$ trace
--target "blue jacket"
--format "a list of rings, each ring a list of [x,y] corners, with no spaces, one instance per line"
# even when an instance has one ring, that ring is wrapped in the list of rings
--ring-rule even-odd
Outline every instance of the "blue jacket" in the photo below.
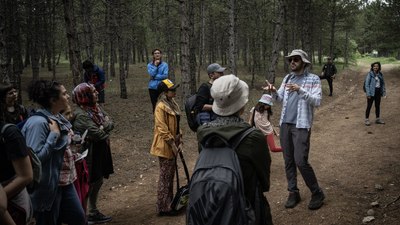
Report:
[[[168,64],[163,61],[161,61],[161,63],[157,66],[154,65],[153,62],[151,62],[147,65],[148,73],[150,76],[150,80],[148,86],[149,89],[152,89],[157,90],[157,88],[160,82],[163,80],[168,78],[168,74],[169,70]]]
[[[27,146],[32,148],[35,153],[36,153],[42,164],[42,175],[41,180],[31,195],[31,198],[34,211],[50,211],[56,196],[58,188],[60,171],[63,161],[64,153],[69,141],[68,131],[73,126],[60,114],[56,117],[46,110],[40,108],[39,111],[58,123],[60,130],[60,134],[50,131],[49,125],[47,119],[42,116],[36,115],[30,117],[24,125],[22,129],[22,132],[25,137]]]
[[[367,75],[365,80],[365,84],[366,95],[368,96],[372,96],[372,98],[375,94],[375,90],[376,84],[375,75],[373,71],[370,71]],[[385,84],[382,73],[380,71],[377,75],[380,81],[380,86],[381,96],[386,96],[386,91]]]

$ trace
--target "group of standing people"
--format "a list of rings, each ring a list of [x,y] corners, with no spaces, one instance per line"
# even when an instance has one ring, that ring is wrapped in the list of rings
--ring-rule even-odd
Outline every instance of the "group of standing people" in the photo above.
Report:
[[[104,78],[104,73],[89,61],[85,61],[83,66],[87,73],[87,82],[77,85],[72,92],[72,97],[75,104],[75,110],[71,111],[70,94],[62,84],[55,81],[43,80],[33,81],[29,87],[29,98],[38,105],[38,109],[29,114],[25,108],[17,103],[18,97],[16,88],[10,84],[0,84],[0,116],[1,128],[6,127],[2,132],[0,156],[1,164],[0,181],[8,200],[6,215],[4,224],[27,224],[33,217],[37,225],[57,225],[62,223],[71,225],[104,223],[111,220],[111,217],[102,214],[97,207],[97,201],[100,189],[103,183],[103,178],[108,178],[113,172],[113,168],[109,136],[114,126],[113,121],[102,108],[99,103],[99,97],[97,89],[104,92],[104,82],[100,81]],[[33,173],[29,154],[30,148],[41,162],[41,179],[28,194],[26,187],[32,182]],[[16,126],[4,126],[10,124],[16,124],[23,123],[21,130]],[[88,151],[86,159],[81,154],[87,149]],[[81,138],[77,143],[76,137]],[[95,74],[97,78],[90,76]]]
[[[292,72],[285,77],[279,89],[268,83],[264,90],[272,93],[263,95],[256,106],[252,110],[252,115],[248,123],[241,118],[248,100],[249,91],[247,84],[234,75],[224,75],[225,68],[216,63],[209,65],[207,70],[210,80],[200,86],[195,106],[200,126],[197,131],[197,136],[199,143],[210,134],[218,134],[229,140],[249,127],[254,126],[260,128],[245,138],[236,150],[241,166],[245,187],[245,194],[256,212],[257,224],[272,224],[272,219],[268,202],[262,193],[269,190],[269,182],[271,159],[268,149],[278,152],[283,151],[289,193],[285,208],[294,208],[301,200],[299,189],[297,185],[297,169],[299,170],[312,194],[308,207],[312,210],[318,209],[323,205],[325,194],[320,187],[313,169],[307,160],[310,149],[310,138],[315,108],[320,105],[322,92],[320,78],[307,70],[311,64],[306,53],[299,49],[293,51],[287,57]],[[175,170],[174,161],[177,156],[178,147],[182,142],[182,135],[179,124],[181,117],[179,108],[174,99],[178,85],[162,76],[159,81],[157,92],[162,93],[155,106],[154,138],[150,153],[158,157],[160,165],[160,176],[158,185],[157,210],[158,215],[163,216],[178,215],[170,207],[173,196],[173,182]],[[283,102],[280,124],[280,140],[282,148],[276,146],[271,135],[277,134],[268,119],[272,114],[271,108],[274,101]],[[148,66],[148,71],[151,77],[150,82],[155,82],[156,61],[159,57],[154,55],[154,60]],[[259,200],[254,196],[262,196]],[[262,203],[260,209],[260,199]]]

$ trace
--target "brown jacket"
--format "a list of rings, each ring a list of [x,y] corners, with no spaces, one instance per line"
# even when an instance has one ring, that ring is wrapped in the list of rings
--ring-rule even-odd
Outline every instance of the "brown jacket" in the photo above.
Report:
[[[150,150],[150,154],[157,156],[166,158],[170,159],[174,158],[173,150],[171,145],[166,142],[171,140],[175,140],[175,135],[181,132],[177,132],[178,126],[177,113],[173,110],[165,103],[163,101],[159,101],[156,106],[154,116],[155,114],[155,118],[154,133],[153,142]]]

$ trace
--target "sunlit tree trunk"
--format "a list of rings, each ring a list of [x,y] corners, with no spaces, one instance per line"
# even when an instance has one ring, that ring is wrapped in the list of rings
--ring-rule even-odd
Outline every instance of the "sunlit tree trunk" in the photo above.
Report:
[[[268,79],[270,83],[275,84],[276,68],[278,64],[279,56],[279,52],[281,44],[283,31],[283,22],[285,11],[285,2],[282,0],[278,0],[276,9],[277,11],[277,16],[273,37],[272,45],[271,62],[270,66],[267,72],[267,76],[266,79]]]

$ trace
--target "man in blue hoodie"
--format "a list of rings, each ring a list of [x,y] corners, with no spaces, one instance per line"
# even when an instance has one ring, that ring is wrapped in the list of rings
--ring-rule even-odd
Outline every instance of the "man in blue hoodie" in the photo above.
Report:
[[[155,49],[152,51],[153,59],[147,66],[148,73],[150,77],[150,79],[148,85],[149,93],[153,109],[153,113],[154,112],[157,101],[160,94],[160,93],[157,88],[161,81],[168,78],[168,74],[169,70],[168,64],[166,62],[162,61],[162,53],[160,49]]]

